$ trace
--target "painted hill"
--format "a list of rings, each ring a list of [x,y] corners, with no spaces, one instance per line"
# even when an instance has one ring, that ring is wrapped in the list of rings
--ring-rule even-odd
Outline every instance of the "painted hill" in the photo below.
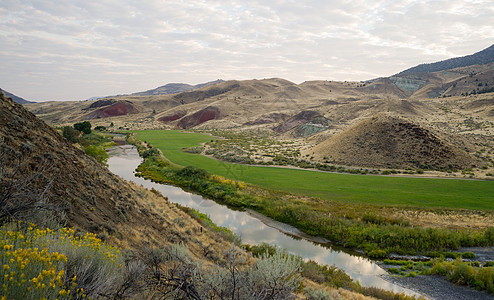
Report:
[[[453,58],[434,63],[423,64],[410,68],[399,73],[401,75],[405,74],[418,73],[428,73],[469,66],[476,65],[488,64],[494,62],[494,45],[493,45],[483,50],[473,54],[461,57]]]
[[[458,148],[436,133],[404,118],[391,116],[386,114],[380,114],[371,118],[364,120],[319,144],[311,151],[316,158],[339,164],[372,167],[395,168],[424,168],[428,169],[457,168],[461,169],[472,166],[476,162],[470,155]]]

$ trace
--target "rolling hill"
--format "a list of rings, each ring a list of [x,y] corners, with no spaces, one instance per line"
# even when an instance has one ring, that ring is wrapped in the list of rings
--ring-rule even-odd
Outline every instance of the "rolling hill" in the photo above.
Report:
[[[425,64],[421,64],[417,66],[407,69],[399,73],[398,75],[417,73],[428,73],[442,71],[457,68],[466,67],[474,65],[478,65],[489,64],[494,62],[494,45],[491,46],[483,50],[470,55],[454,58],[449,59],[438,62]]]
[[[379,114],[371,118],[362,121],[331,137],[314,147],[311,151],[316,158],[338,164],[382,168],[393,168],[404,169],[408,168],[439,169],[464,169],[476,164],[474,158],[464,151],[448,142],[446,138],[442,137],[436,132],[425,128],[406,119],[385,114]]]

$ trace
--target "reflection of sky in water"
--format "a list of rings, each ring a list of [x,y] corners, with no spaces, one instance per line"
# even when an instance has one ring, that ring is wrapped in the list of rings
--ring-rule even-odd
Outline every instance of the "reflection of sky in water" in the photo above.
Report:
[[[208,215],[215,224],[229,228],[233,232],[241,237],[243,243],[254,244],[259,244],[263,242],[278,246],[287,250],[291,253],[297,254],[306,259],[311,259],[321,264],[334,265],[343,270],[353,278],[365,286],[374,286],[400,292],[414,293],[409,290],[404,289],[385,280],[378,276],[386,273],[382,268],[365,258],[348,254],[344,252],[325,247],[303,239],[295,238],[267,225],[247,212],[235,211],[204,198],[184,191],[177,187],[154,183],[134,176],[134,171],[141,161],[136,149],[131,145],[115,147],[120,150],[118,156],[111,156],[108,162],[110,171],[127,180],[132,181],[147,188],[153,188],[159,191],[171,201],[197,210]],[[299,232],[298,230],[284,223],[284,231]]]

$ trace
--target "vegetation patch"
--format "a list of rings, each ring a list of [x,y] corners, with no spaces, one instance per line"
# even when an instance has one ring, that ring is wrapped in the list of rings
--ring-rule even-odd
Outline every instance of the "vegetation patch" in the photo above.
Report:
[[[25,298],[48,299],[59,298],[63,299],[91,297],[95,297],[108,292],[117,284],[119,271],[122,266],[123,259],[118,249],[104,243],[91,233],[78,237],[72,229],[65,228],[55,231],[48,228],[37,228],[34,224],[11,223],[0,227],[0,255],[1,275],[3,282],[1,294],[8,299],[21,299]]]
[[[482,290],[492,294],[494,294],[494,268],[488,263],[484,263],[483,267],[479,262],[468,262],[464,261],[460,258],[456,258],[455,260],[448,260],[443,257],[437,258],[427,262],[420,262],[397,260],[390,260],[386,259],[382,262],[388,266],[388,271],[393,274],[404,276],[429,275],[438,275],[445,276],[450,281],[455,284],[469,286],[478,290]]]

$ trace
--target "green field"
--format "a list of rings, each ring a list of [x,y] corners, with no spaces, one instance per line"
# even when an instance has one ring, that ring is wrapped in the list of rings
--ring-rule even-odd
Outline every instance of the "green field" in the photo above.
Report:
[[[354,203],[416,207],[439,208],[458,208],[488,210],[494,210],[494,181],[413,178],[341,174],[282,168],[240,165],[223,162],[199,155],[184,152],[179,149],[196,146],[214,138],[205,134],[189,133],[178,131],[154,130],[150,131],[134,131],[137,138],[159,148],[170,161],[183,166],[191,165],[208,170],[211,173],[272,189],[332,200]]]

